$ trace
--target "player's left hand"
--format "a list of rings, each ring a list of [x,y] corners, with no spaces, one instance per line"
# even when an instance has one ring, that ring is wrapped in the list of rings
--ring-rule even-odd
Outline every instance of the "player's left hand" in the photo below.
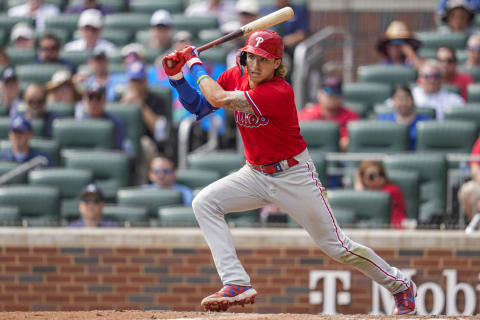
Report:
[[[196,64],[203,64],[199,56],[199,52],[198,51],[195,47],[191,46],[185,46],[183,50],[181,51],[187,64],[190,69]]]

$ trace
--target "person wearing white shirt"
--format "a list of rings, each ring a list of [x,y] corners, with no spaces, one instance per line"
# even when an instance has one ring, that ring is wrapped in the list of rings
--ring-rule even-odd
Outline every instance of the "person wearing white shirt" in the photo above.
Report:
[[[415,104],[420,107],[428,107],[436,109],[436,120],[444,120],[444,112],[446,109],[466,106],[463,98],[458,94],[448,91],[442,87],[443,70],[438,62],[434,60],[428,60],[421,65],[419,72],[419,86],[415,87],[412,92],[414,98]]]
[[[58,7],[54,5],[50,4],[45,4],[43,0],[29,0],[24,4],[12,7],[8,11],[8,16],[30,17],[36,20],[36,31],[41,32],[45,30],[45,23],[47,19],[57,15],[61,12]]]
[[[88,9],[83,12],[80,16],[78,24],[79,29],[81,34],[81,38],[70,42],[65,45],[65,51],[78,51],[87,50],[91,51],[96,50],[102,50],[107,52],[111,52],[115,49],[115,45],[108,41],[100,38],[101,33],[103,25],[103,17],[100,11],[96,9]]]
[[[221,25],[229,21],[236,20],[237,14],[234,1],[226,0],[204,0],[197,2],[191,4],[186,8],[185,13],[186,16],[201,16],[214,17],[218,19],[219,25]]]

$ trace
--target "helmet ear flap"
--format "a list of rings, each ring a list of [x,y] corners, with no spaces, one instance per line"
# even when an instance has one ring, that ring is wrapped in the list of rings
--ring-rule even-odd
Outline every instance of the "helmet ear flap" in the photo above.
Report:
[[[242,51],[240,54],[240,65],[245,66],[246,66],[247,51],[246,53],[246,51]]]

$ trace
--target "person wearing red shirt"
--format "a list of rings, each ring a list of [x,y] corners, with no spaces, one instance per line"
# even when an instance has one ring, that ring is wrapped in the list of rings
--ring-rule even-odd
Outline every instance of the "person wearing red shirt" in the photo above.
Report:
[[[474,82],[471,76],[467,73],[461,73],[457,71],[457,59],[455,51],[450,47],[440,47],[437,51],[437,60],[441,65],[444,70],[444,82],[450,84],[459,88],[461,94],[465,101],[467,101],[467,87]]]
[[[194,199],[192,205],[195,216],[211,251],[218,272],[224,286],[221,290],[203,299],[201,305],[206,311],[225,311],[232,305],[254,303],[257,293],[250,283],[250,278],[237,257],[231,233],[223,215],[230,213],[260,208],[270,204],[276,205],[302,225],[324,252],[334,259],[358,269],[394,294],[396,305],[395,314],[411,314],[415,312],[415,285],[400,270],[389,265],[372,250],[349,239],[338,225],[325,197],[325,190],[322,186],[300,130],[292,87],[285,80],[286,68],[282,63],[284,48],[282,39],[275,31],[261,30],[252,33],[239,53],[239,65],[229,69],[222,73],[216,82],[208,76],[196,49],[189,46],[166,56],[162,62],[171,84],[178,92],[182,105],[199,119],[220,108],[233,111],[235,120],[239,129],[245,150],[246,163],[241,169],[203,188]],[[185,62],[202,93],[193,89],[183,77],[182,68]]]
[[[470,161],[470,178],[472,179],[464,183],[460,188],[458,194],[458,199],[462,206],[464,211],[466,220],[470,221],[474,215],[480,211],[480,161]],[[480,156],[480,138],[478,138],[475,143],[472,149],[471,154],[473,156]]]
[[[345,107],[342,92],[342,79],[335,77],[327,77],[319,89],[317,93],[318,104],[307,106],[300,111],[299,116],[299,121],[324,120],[337,122],[340,127],[340,140],[339,142],[340,150],[345,151],[347,150],[349,141],[347,129],[347,123],[350,121],[359,119],[359,116],[353,111]]]

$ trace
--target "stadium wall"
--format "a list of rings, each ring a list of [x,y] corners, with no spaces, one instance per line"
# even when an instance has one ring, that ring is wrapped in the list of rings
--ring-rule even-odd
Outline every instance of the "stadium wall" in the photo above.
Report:
[[[41,310],[145,309],[200,310],[199,303],[203,297],[214,292],[221,286],[207,246],[199,229],[74,229],[0,228],[0,311]],[[234,229],[233,233],[239,256],[250,275],[259,295],[254,307],[235,307],[232,311],[253,311],[263,313],[390,313],[394,303],[391,296],[358,272],[327,258],[302,229]],[[459,231],[345,230],[351,238],[373,248],[388,261],[410,274],[419,287],[418,307],[421,314],[433,314],[479,313],[480,279],[480,233],[468,236]]]

